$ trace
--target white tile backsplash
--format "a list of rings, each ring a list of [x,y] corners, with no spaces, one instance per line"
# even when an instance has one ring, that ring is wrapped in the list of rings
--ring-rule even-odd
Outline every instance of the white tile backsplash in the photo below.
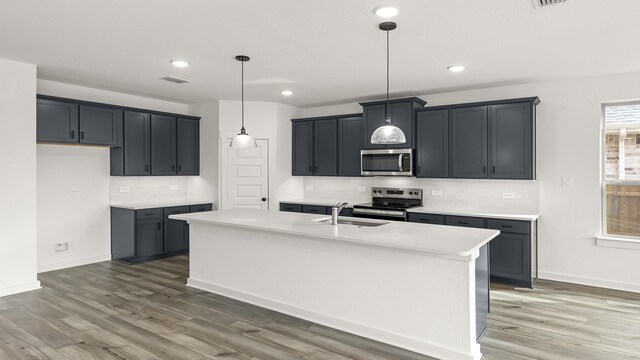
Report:
[[[162,201],[178,201],[187,199],[187,177],[176,176],[158,177],[110,177],[110,204],[123,203],[151,202]],[[128,188],[129,192],[121,192],[119,188]]]
[[[422,179],[407,177],[376,177],[354,178],[314,177],[304,177],[305,188],[304,193],[304,198],[327,198],[343,200],[355,204],[370,201],[371,187],[385,187],[418,188],[423,189],[424,206],[432,206],[444,210],[449,209],[491,212],[495,211],[528,214],[538,214],[540,210],[540,189],[539,182],[535,180],[488,180],[466,179]],[[359,192],[358,187],[367,187],[367,192]],[[442,195],[432,195],[432,190],[440,191]],[[513,198],[503,198],[503,193],[507,193]]]

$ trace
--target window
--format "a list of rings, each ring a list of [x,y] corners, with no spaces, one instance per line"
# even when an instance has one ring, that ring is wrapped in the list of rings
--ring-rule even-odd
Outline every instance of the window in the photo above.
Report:
[[[602,182],[603,192],[603,232],[607,235],[633,237],[640,237],[640,101],[633,102],[604,104],[603,109],[604,126],[603,137],[603,178]]]

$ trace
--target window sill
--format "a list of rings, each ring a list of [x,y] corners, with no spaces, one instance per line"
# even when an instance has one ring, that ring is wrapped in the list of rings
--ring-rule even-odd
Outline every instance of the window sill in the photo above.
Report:
[[[597,236],[596,239],[596,244],[597,246],[617,248],[630,249],[640,250],[640,239],[629,238],[610,236]]]

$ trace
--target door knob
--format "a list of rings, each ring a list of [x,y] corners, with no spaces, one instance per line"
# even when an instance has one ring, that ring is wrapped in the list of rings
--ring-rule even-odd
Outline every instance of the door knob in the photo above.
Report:
[[[262,199],[261,199],[263,202],[267,200],[267,198],[266,197],[262,197]]]

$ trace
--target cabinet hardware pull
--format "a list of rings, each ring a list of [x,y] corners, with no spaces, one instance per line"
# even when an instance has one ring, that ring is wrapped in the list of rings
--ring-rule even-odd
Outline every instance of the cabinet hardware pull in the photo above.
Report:
[[[148,172],[149,170],[149,165],[147,165],[149,164],[145,165],[145,172]]]
[[[80,134],[80,139],[84,139],[84,131],[81,131]]]
[[[486,174],[486,166],[483,166],[483,174]]]
[[[514,226],[506,225],[501,225],[502,228],[511,228]]]
[[[315,165],[314,172],[317,172],[318,171],[318,167],[316,166]]]
[[[159,222],[157,225],[157,230],[160,230],[161,229],[161,225]]]
[[[71,137],[72,139],[75,138],[75,131],[72,130],[71,133]]]
[[[461,224],[466,225],[469,223],[467,222],[459,221],[458,223]]]
[[[181,173],[182,172],[182,168],[180,164],[178,167],[178,172]]]
[[[497,167],[493,166],[493,174],[497,173],[496,172],[496,168]]]
[[[176,166],[174,165],[172,165],[172,171],[175,172],[176,170]]]
[[[309,172],[312,172],[313,171],[313,167],[311,166],[309,166]]]

